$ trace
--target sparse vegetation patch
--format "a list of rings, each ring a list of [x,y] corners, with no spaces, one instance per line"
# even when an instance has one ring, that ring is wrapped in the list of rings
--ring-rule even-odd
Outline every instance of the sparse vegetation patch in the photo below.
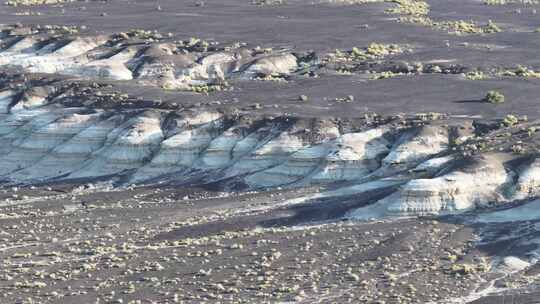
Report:
[[[484,80],[489,78],[489,76],[484,72],[480,70],[475,70],[465,74],[466,79],[471,80]]]
[[[346,51],[336,50],[335,53],[331,53],[327,59],[327,60],[338,61],[354,61],[376,59],[381,59],[387,56],[400,54],[412,50],[409,48],[395,44],[371,43],[367,47],[363,48],[353,47],[350,51]]]
[[[484,96],[484,101],[493,104],[497,104],[504,103],[505,101],[505,96],[501,93],[497,91],[491,90],[493,91],[488,91],[485,97]]]

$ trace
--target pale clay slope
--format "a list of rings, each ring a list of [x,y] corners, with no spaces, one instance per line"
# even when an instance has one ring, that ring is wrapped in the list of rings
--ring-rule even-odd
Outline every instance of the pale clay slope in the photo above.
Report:
[[[508,202],[515,198],[529,198],[537,195],[536,190],[539,178],[538,161],[534,160],[527,163],[520,169],[509,170],[497,155],[487,155],[456,167],[454,163],[455,157],[449,148],[448,126],[435,124],[398,130],[392,130],[384,126],[364,130],[344,131],[331,123],[317,125],[315,133],[305,131],[312,122],[290,119],[243,122],[213,111],[189,112],[174,112],[163,110],[90,110],[83,108],[65,108],[51,101],[44,101],[43,90],[28,90],[21,98],[11,91],[0,92],[0,101],[3,113],[0,122],[0,172],[4,179],[14,182],[32,182],[50,179],[90,178],[113,175],[126,175],[125,181],[133,183],[153,182],[168,175],[179,182],[193,178],[207,182],[219,181],[233,185],[243,185],[249,189],[280,187],[293,187],[314,184],[346,183],[345,185],[305,200],[344,196],[383,188],[396,187],[391,194],[370,206],[350,212],[349,217],[364,218],[394,215],[434,214],[460,212]]]
[[[297,58],[289,53],[280,54],[254,55],[249,51],[240,50],[235,52],[217,51],[209,54],[178,54],[174,52],[174,47],[167,43],[151,45],[145,51],[143,47],[123,46],[119,50],[107,49],[106,43],[109,38],[104,36],[69,39],[53,39],[40,41],[30,36],[13,42],[6,48],[0,51],[0,66],[7,66],[18,67],[28,72],[37,73],[57,73],[88,78],[95,78],[115,80],[127,80],[136,79],[148,84],[161,86],[168,89],[188,89],[192,86],[211,84],[221,84],[231,77],[239,77],[249,79],[264,76],[287,74],[294,72],[298,67]],[[0,103],[4,97],[0,96]]]
[[[279,123],[269,123],[253,130],[229,121],[219,113],[205,112],[177,118],[173,126],[165,125],[166,112],[155,110],[138,113],[93,113],[77,108],[64,108],[49,102],[46,89],[27,92],[15,102],[17,92],[8,90],[0,92],[0,174],[13,182],[42,180],[52,178],[84,178],[127,173],[129,182],[142,182],[154,180],[168,174],[179,179],[189,176],[199,176],[210,182],[234,178],[251,188],[306,185],[340,182],[362,183],[394,176],[404,182],[394,193],[367,208],[351,212],[350,217],[364,218],[369,214],[432,214],[464,211],[494,203],[537,196],[540,182],[540,166],[536,160],[518,172],[517,184],[507,189],[506,184],[512,184],[513,175],[496,159],[478,163],[468,168],[456,169],[439,176],[439,171],[449,166],[454,157],[448,153],[450,147],[448,128],[430,125],[404,132],[397,139],[390,139],[385,128],[342,133],[333,125],[321,131],[322,139],[308,139],[302,133],[302,128],[293,124],[285,127]],[[298,58],[288,53],[273,53],[253,56],[246,51],[213,53],[198,57],[192,54],[176,54],[169,44],[156,44],[144,50],[126,47],[109,54],[102,50],[107,37],[82,38],[41,42],[25,36],[0,52],[0,65],[18,66],[30,72],[63,73],[86,77],[96,77],[124,80],[133,78],[175,88],[219,82],[235,75],[248,78],[294,72],[298,66]],[[417,177],[401,176],[407,170],[411,170]]]

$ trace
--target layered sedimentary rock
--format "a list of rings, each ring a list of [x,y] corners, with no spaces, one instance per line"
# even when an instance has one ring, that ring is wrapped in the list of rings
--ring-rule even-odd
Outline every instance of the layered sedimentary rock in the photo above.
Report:
[[[62,144],[57,146],[47,155],[31,166],[9,176],[19,180],[36,179],[45,179],[64,175],[80,169],[92,156],[92,154],[103,146],[109,133],[114,129],[121,124],[124,119],[124,115],[119,115],[106,118],[93,124],[80,132]]]
[[[190,123],[178,130],[178,133],[172,135],[161,142],[155,155],[148,164],[141,168],[135,175],[133,180],[142,180],[160,176],[165,174],[172,173],[189,169],[200,156],[200,153],[208,147],[213,139],[219,135],[223,128],[223,121],[220,116],[215,118],[204,123],[194,125]]]
[[[87,38],[77,38],[68,40],[58,39],[60,40],[52,39],[44,41],[32,41],[31,38],[18,41],[0,53],[0,65],[6,65],[23,68],[25,71],[36,73],[60,73],[69,70],[73,71],[77,67],[85,65],[89,62],[89,58],[83,55],[106,41],[106,37],[89,37]]]
[[[129,68],[130,61],[136,56],[137,50],[131,47],[127,47],[116,53],[112,54],[107,54],[107,57],[97,60],[91,61],[84,65],[65,70],[64,73],[72,75],[78,75],[90,78],[95,78],[117,80],[129,80],[133,79],[133,72]]]
[[[287,75],[298,70],[298,60],[292,53],[251,48],[240,45],[224,46],[195,39],[187,41],[171,41],[159,35],[135,32],[106,36],[83,36],[75,38],[68,34],[60,35],[48,35],[32,28],[25,32],[9,28],[3,30],[0,36],[0,67],[10,67],[19,68],[31,73],[53,73],[78,76],[93,79],[128,80],[135,79],[146,85],[155,85],[168,89],[206,91],[208,85],[221,89],[229,78],[236,77],[248,79],[277,75]],[[141,38],[147,42],[141,44]]]
[[[402,166],[406,164],[412,164],[420,162],[428,158],[429,156],[437,154],[447,149],[449,144],[448,132],[446,128],[435,126],[425,126],[413,131],[407,132],[399,139],[398,144],[383,160],[383,164],[390,166]]]
[[[422,174],[426,174],[430,176],[434,175],[441,170],[442,170],[452,162],[456,158],[452,154],[447,156],[437,157],[429,159],[421,163],[412,170],[413,172]]]
[[[0,110],[2,114],[8,113],[9,107],[9,106],[13,100],[17,93],[15,91],[11,90],[6,90],[1,92],[0,93]]]
[[[351,200],[353,193],[376,194],[373,204],[349,213],[352,219],[390,215],[433,214],[460,212],[507,202],[513,199],[526,199],[538,196],[538,162],[536,157],[511,154],[512,146],[484,128],[476,131],[481,135],[450,146],[450,119],[443,117],[430,120],[416,118],[392,120],[317,118],[260,115],[247,111],[227,112],[223,110],[200,108],[150,108],[143,103],[138,107],[136,99],[112,99],[123,94],[104,95],[99,84],[78,88],[82,84],[61,82],[57,85],[50,82],[23,79],[25,85],[5,87],[0,93],[0,179],[13,183],[24,183],[83,180],[98,178],[115,180],[118,185],[151,184],[166,181],[178,183],[209,184],[226,189],[251,190],[279,187],[302,187],[315,185],[332,190],[321,192],[314,200],[327,198]],[[473,140],[487,140],[493,147],[490,153],[478,149],[489,147],[487,143],[476,144]],[[216,56],[211,62],[222,64],[229,59]]]
[[[13,141],[11,145],[11,150],[0,159],[0,174],[6,174],[24,168],[40,159],[46,155],[51,151],[92,124],[99,119],[99,113],[94,113],[90,114],[73,114],[58,119],[40,128],[35,129],[26,137],[18,138]]]
[[[246,138],[248,131],[242,126],[233,126],[225,131],[219,136],[211,141],[206,148],[204,152],[194,164],[194,168],[202,170],[212,170],[224,168],[232,162],[234,158],[233,151],[237,144]]]
[[[158,113],[149,111],[136,116],[130,119],[126,122],[109,133],[102,148],[92,154],[96,155],[90,159],[87,164],[80,169],[70,174],[71,178],[87,177],[108,175],[117,173],[132,169],[138,169],[150,160],[163,139],[163,133],[161,129],[161,113]]]
[[[255,173],[278,165],[286,161],[290,156],[292,154],[300,149],[304,146],[304,140],[301,135],[289,132],[282,132],[276,137],[263,144],[258,143],[253,151],[242,157],[226,172],[230,176],[235,176]],[[254,177],[247,177],[248,183],[256,184],[256,176]]]
[[[540,159],[536,158],[531,162],[530,162],[520,174],[515,188],[515,198],[520,199],[530,197],[538,197],[540,194]]]
[[[337,139],[324,159],[322,164],[310,179],[314,182],[328,182],[340,180],[354,180],[363,177],[374,170],[380,167],[381,158],[390,153],[390,143],[384,138],[384,134],[388,131],[383,128],[377,128],[361,132],[344,134]]]
[[[265,165],[269,168],[254,173],[246,178],[246,182],[253,187],[266,187],[284,185],[292,183],[308,177],[317,169],[323,159],[335,144],[336,138],[340,136],[340,132],[336,125],[329,123],[315,122],[317,131],[316,136],[303,136],[305,131],[302,127],[303,123],[310,124],[306,122],[299,121],[294,124],[291,129],[285,131],[297,134],[297,138],[304,140],[301,148],[296,147],[297,142],[282,142],[285,140],[292,140],[296,138],[279,138],[268,144],[283,144],[285,147],[290,145],[289,150],[281,149],[281,151],[274,149],[272,153],[269,150],[255,151],[258,155],[255,157],[264,161],[265,154],[275,153],[277,160],[285,155],[282,162],[269,165]]]
[[[414,179],[402,186],[398,191],[376,203],[382,207],[383,213],[390,214],[435,214],[453,212],[460,212],[505,201],[503,188],[511,182],[512,175],[508,173],[497,155],[490,155],[476,160],[462,168],[458,168],[447,174],[429,179]],[[355,214],[361,214],[361,208]]]
[[[310,175],[318,167],[320,163],[327,154],[330,148],[328,143],[323,143],[321,144],[307,147],[295,152],[290,155],[285,162],[269,169],[253,174],[247,178],[248,183],[253,186],[262,186],[266,187],[290,184],[291,183],[298,181]]]

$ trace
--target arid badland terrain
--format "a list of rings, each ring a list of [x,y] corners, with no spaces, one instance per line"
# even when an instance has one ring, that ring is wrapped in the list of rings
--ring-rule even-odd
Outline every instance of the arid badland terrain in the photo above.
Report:
[[[1,0],[0,15],[0,303],[418,303],[459,304],[540,303],[540,56],[540,2],[535,0],[173,0],[148,1]]]

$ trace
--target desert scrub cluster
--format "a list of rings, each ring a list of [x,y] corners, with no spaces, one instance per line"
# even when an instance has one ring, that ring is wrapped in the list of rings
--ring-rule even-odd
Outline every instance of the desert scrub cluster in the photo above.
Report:
[[[221,44],[216,41],[209,41],[194,37],[192,37],[188,40],[176,41],[177,46],[185,53],[185,51],[192,52],[192,51],[197,52],[206,52],[227,51],[231,51],[247,45],[247,43],[241,42],[236,42],[228,44]]]
[[[540,72],[538,72],[525,66],[519,65],[517,68],[504,70],[497,72],[498,76],[514,77],[531,78],[540,78]]]
[[[392,14],[404,15],[415,16],[426,16],[429,12],[429,5],[426,1],[420,0],[390,0],[386,2],[394,3],[398,6],[388,9],[385,11]]]
[[[501,93],[497,91],[493,90],[487,92],[483,100],[488,103],[495,104],[505,103],[505,96]]]
[[[183,40],[178,40],[174,41],[177,48],[174,52],[176,53],[181,52],[192,52],[190,51],[199,52],[218,51],[226,49],[223,47],[218,47],[219,43],[215,41],[209,41],[194,37],[190,37],[189,39]],[[144,40],[146,42],[152,42],[159,41],[173,37],[173,33],[161,33],[156,30],[132,29],[128,31],[116,34],[115,39],[129,40],[132,39]],[[228,46],[228,50],[240,47],[243,44],[237,43]]]
[[[120,38],[126,39],[135,38],[145,40],[159,40],[164,38],[164,35],[160,33],[156,30],[133,29],[132,29],[128,31],[120,33],[117,36]],[[172,35],[172,33],[169,35],[168,36]]]
[[[487,260],[486,259],[482,259],[479,263],[475,264],[459,263],[453,264],[450,268],[449,266],[448,272],[454,275],[460,276],[476,274],[477,273],[483,273],[489,271],[491,267]]]
[[[465,78],[469,80],[482,80],[494,77],[508,77],[531,78],[540,78],[540,72],[525,66],[520,65],[515,68],[509,69],[500,68],[489,70],[490,71],[475,70],[465,73]]]
[[[399,15],[398,22],[415,24],[432,28],[438,30],[446,31],[451,34],[461,35],[464,34],[484,34],[497,33],[502,31],[500,27],[490,20],[484,25],[479,25],[477,22],[460,20],[454,21],[448,20],[438,21],[434,20],[428,16],[430,12],[430,5],[424,0],[340,0],[335,0],[332,2],[350,2],[360,4],[379,2],[386,2],[395,4],[395,7],[384,10],[386,13],[391,14]],[[524,3],[527,1],[539,1],[537,0],[497,0],[506,2],[513,1]]]
[[[400,46],[396,44],[388,44],[374,43],[370,43],[365,50],[365,54],[361,54],[363,53],[357,49],[353,48],[356,56],[360,55],[361,56],[366,55],[371,58],[377,58],[384,57],[390,55],[402,54],[405,50]]]
[[[254,80],[263,81],[283,82],[287,82],[287,75],[282,74],[278,73],[270,73],[272,74],[264,75],[259,75],[254,78]]]
[[[225,84],[221,85],[217,84],[204,84],[200,85],[191,85],[189,91],[202,94],[208,94],[212,92],[222,91],[227,89],[227,85]]]
[[[25,28],[20,28],[26,34],[37,34],[58,35],[72,35],[80,33],[81,30],[85,30],[87,26],[63,25],[35,25],[29,29]],[[19,30],[19,25],[16,25],[7,29],[8,32],[16,32]]]
[[[451,34],[457,35],[472,34],[488,34],[497,33],[502,31],[500,27],[492,21],[490,20],[484,25],[480,25],[474,21],[466,21],[462,20],[452,21],[436,21],[426,16],[407,16],[399,18],[399,21],[402,22],[415,24],[433,28],[437,30],[445,31]]]
[[[398,73],[391,71],[383,71],[383,72],[375,74],[375,75],[370,77],[371,80],[376,80],[393,78],[399,76],[406,75],[403,73]]]
[[[486,25],[479,25],[473,21],[466,21],[462,20],[452,21],[436,21],[429,17],[428,15],[430,11],[428,2],[420,0],[394,0],[392,1],[387,1],[398,4],[395,8],[387,9],[386,12],[392,14],[400,15],[398,20],[401,22],[415,24],[424,26],[439,30],[444,30],[451,34],[461,35],[464,34],[488,34],[501,32],[500,27],[490,20],[488,21]]]
[[[412,51],[405,46],[401,46],[397,44],[370,43],[367,47],[363,48],[354,47],[349,51],[345,51],[337,50],[333,53],[329,54],[326,61],[335,61],[339,62],[356,61],[379,59],[383,58],[387,56],[400,54],[402,53]]]
[[[446,21],[435,23],[435,27],[448,31],[450,33],[459,34],[457,35],[464,34],[484,34],[497,33],[502,31],[499,26],[490,20],[488,21],[486,25],[482,26],[479,25],[473,21],[466,21],[461,20],[457,21]]]
[[[483,71],[479,70],[475,70],[468,72],[465,74],[465,78],[468,80],[484,80],[489,78],[489,75]]]
[[[225,91],[231,88],[228,83],[220,84],[202,84],[184,85],[186,84],[179,85],[169,82],[167,82],[163,84],[162,83],[161,88],[165,90],[180,90],[197,93],[201,94],[205,94],[207,95],[213,92]]]
[[[517,125],[520,121],[520,119],[515,115],[509,114],[505,116],[501,122],[502,126],[505,127],[511,127]]]

